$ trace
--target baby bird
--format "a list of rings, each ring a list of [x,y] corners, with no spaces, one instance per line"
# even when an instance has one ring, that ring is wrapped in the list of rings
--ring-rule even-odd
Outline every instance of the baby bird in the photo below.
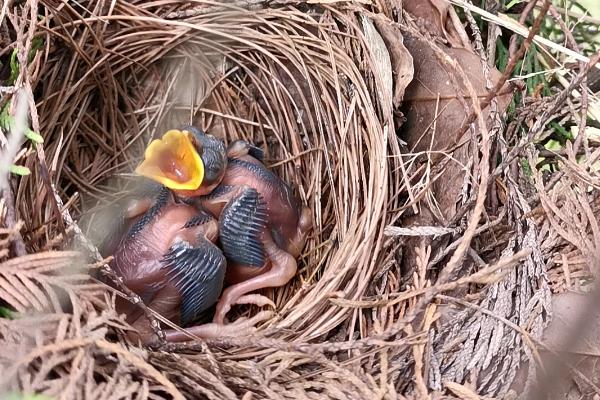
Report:
[[[262,151],[247,142],[239,140],[226,147],[222,141],[193,127],[185,127],[180,130],[170,130],[160,139],[153,141],[147,148],[143,162],[136,169],[137,173],[164,185],[186,201],[206,211],[218,220],[220,245],[227,260],[226,281],[230,286],[226,288],[217,304],[213,323],[220,326],[224,324],[226,315],[233,304],[239,303],[242,298],[250,299],[244,303],[255,302],[246,294],[260,289],[285,285],[297,272],[297,259],[305,244],[307,234],[312,225],[311,213],[294,195],[290,187],[262,164]],[[202,327],[191,327],[187,332],[202,335]]]
[[[218,238],[218,224],[215,218],[191,205],[177,202],[172,192],[162,185],[129,200],[115,229],[124,233],[119,239],[108,238],[103,249],[103,253],[114,255],[110,266],[122,278],[125,285],[138,295],[147,306],[174,323],[185,326],[193,322],[216,303],[223,288],[226,266],[226,260],[220,249],[214,244]],[[127,315],[128,322],[136,329],[142,342],[148,343],[156,339],[148,321],[138,308],[126,301],[117,299],[117,309]],[[166,331],[167,339],[180,334],[175,331]]]

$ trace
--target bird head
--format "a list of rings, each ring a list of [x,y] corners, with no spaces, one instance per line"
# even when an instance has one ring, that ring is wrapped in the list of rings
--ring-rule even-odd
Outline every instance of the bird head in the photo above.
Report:
[[[204,150],[200,137],[203,133],[195,129],[168,130],[160,139],[153,140],[147,147],[144,154],[144,159],[134,172],[140,175],[149,178],[177,192],[192,193],[199,190],[205,181],[205,164],[202,158]]]

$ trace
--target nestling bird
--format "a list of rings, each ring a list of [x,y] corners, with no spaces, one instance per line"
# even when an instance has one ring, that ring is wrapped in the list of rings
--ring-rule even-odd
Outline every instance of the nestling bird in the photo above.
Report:
[[[312,224],[311,212],[294,195],[290,187],[262,163],[262,151],[249,143],[239,140],[226,147],[222,141],[193,127],[186,127],[179,130],[170,130],[161,138],[150,143],[145,152],[145,158],[135,171],[139,174],[160,183],[171,190],[182,200],[207,212],[218,220],[219,242],[227,261],[226,274],[226,288],[217,304],[211,334],[219,334],[222,330],[226,315],[233,304],[239,303],[242,298],[248,299],[245,303],[256,302],[247,294],[263,288],[283,286],[294,276],[297,270],[296,258],[300,255]],[[189,333],[205,336],[207,326],[187,327]],[[172,335],[173,340],[178,340],[179,335]]]
[[[218,238],[218,224],[215,218],[191,205],[177,202],[172,192],[163,186],[156,186],[141,196],[130,199],[120,219],[121,231],[126,233],[118,240],[108,240],[104,249],[105,253],[113,254],[112,269],[123,279],[123,283],[142,298],[146,305],[174,323],[184,326],[194,321],[205,311],[216,303],[222,290],[225,276],[226,260],[220,249],[215,244]],[[147,343],[153,340],[153,332],[148,321],[138,308],[127,302],[117,299],[117,309],[126,314],[130,323],[139,332],[141,341]]]

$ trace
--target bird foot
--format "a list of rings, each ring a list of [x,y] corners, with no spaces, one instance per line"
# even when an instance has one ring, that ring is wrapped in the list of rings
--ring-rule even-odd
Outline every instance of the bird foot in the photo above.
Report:
[[[249,304],[253,304],[259,307],[269,306],[276,310],[276,305],[271,300],[264,296],[259,294],[250,294],[241,296],[237,298],[234,297],[231,292],[226,291],[217,305],[214,317],[212,322],[218,325],[223,325],[227,323],[226,315],[231,309],[232,305]],[[239,318],[236,322],[240,320]]]
[[[269,306],[276,310],[276,306],[274,302],[266,296],[258,294],[250,294],[242,296],[236,300],[233,304],[237,305],[246,304],[252,304],[261,307]]]
[[[213,323],[219,325],[224,325],[226,321],[226,314],[230,311],[231,307],[235,300],[230,300],[223,297],[218,303],[216,307],[215,313],[213,317]]]
[[[215,323],[210,323],[187,328],[181,331],[171,330],[165,331],[167,342],[181,342],[190,341],[198,338],[203,339],[230,337],[234,337],[246,335],[254,333],[257,329],[255,325],[271,318],[275,313],[271,311],[261,311],[251,318],[243,317],[239,318],[232,323],[226,325]]]

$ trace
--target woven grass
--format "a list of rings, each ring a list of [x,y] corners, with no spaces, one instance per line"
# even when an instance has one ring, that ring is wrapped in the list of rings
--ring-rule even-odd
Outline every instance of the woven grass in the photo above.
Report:
[[[74,132],[68,141],[80,149],[62,149],[67,155],[62,168],[70,167],[72,181],[90,182],[89,195],[104,199],[110,188],[99,183],[119,166],[132,170],[150,136],[188,121],[226,140],[242,137],[267,148],[267,164],[296,188],[315,216],[315,227],[301,261],[297,284],[275,292],[280,317],[272,328],[279,330],[293,328],[289,337],[308,339],[325,335],[348,318],[349,310],[330,307],[327,300],[333,288],[344,293],[345,298],[357,299],[365,293],[369,277],[384,260],[381,245],[385,206],[389,202],[390,174],[386,156],[399,147],[387,143],[375,93],[372,59],[356,19],[335,10],[329,11],[318,21],[297,10],[253,12],[224,10],[188,19],[163,23],[151,17],[123,17],[128,27],[119,31],[114,50],[107,39],[107,52],[116,54],[106,60],[116,78],[114,86],[106,85],[103,93],[74,90],[82,95],[76,104],[90,104],[89,108],[75,111],[71,120],[63,108],[51,114],[62,115],[60,129]],[[119,91],[137,90],[140,86],[152,94],[139,97],[139,101],[119,95]],[[160,30],[155,37],[156,54],[148,55],[147,31]],[[131,103],[118,106],[112,101],[97,103],[98,97]],[[119,52],[143,57],[127,62]],[[98,84],[91,75],[80,84],[94,86]],[[226,64],[220,72],[210,59]],[[135,110],[137,115],[123,111],[117,115],[114,109]],[[354,58],[365,60],[361,71]],[[90,122],[105,120],[106,128]],[[110,135],[110,126],[115,126],[118,134]],[[343,52],[343,48],[353,48],[353,53]],[[69,186],[61,185],[67,197]],[[82,52],[87,55],[90,51],[82,45]],[[50,98],[59,87],[50,89]],[[188,101],[191,96],[193,106],[191,112]],[[120,20],[117,7],[114,18]],[[56,68],[65,68],[58,62]]]
[[[412,58],[405,47],[389,45],[389,31],[427,44],[436,57],[455,69],[453,85],[466,88],[465,108],[477,103],[472,83],[462,81],[463,68],[443,57],[442,45],[430,39],[406,13],[393,13],[387,3],[327,2],[305,4],[283,1],[228,4],[199,1],[83,1],[72,3],[32,0],[2,9],[14,34],[5,36],[17,53],[22,67],[7,101],[27,100],[32,129],[43,134],[44,145],[27,145],[14,161],[30,168],[32,174],[15,180],[2,212],[7,229],[0,231],[0,298],[23,316],[13,320],[0,319],[0,338],[9,351],[1,356],[3,389],[66,398],[307,398],[366,399],[428,396],[430,392],[461,397],[506,395],[516,373],[526,360],[537,360],[535,346],[548,319],[550,288],[547,275],[560,249],[568,248],[582,278],[590,261],[585,254],[595,248],[587,237],[596,233],[593,215],[597,204],[587,196],[572,197],[585,183],[592,185],[598,177],[576,165],[566,163],[567,178],[547,198],[542,176],[534,169],[531,179],[544,217],[534,221],[530,206],[506,164],[490,168],[492,155],[513,156],[508,147],[533,150],[531,141],[516,142],[509,133],[528,125],[536,136],[541,121],[554,113],[555,99],[536,102],[542,113],[522,112],[520,123],[507,128],[474,108],[477,126],[471,132],[469,151],[477,154],[465,168],[464,186],[448,191],[459,198],[449,218],[452,236],[442,240],[422,230],[399,234],[389,227],[410,219],[416,206],[435,208],[438,184],[453,174],[451,157],[418,163],[421,154],[411,154],[397,134],[400,118],[394,112],[408,83],[400,84],[398,55],[412,72]],[[287,286],[263,292],[277,304],[275,312],[239,307],[236,317],[264,316],[253,335],[144,349],[128,344],[122,332],[128,328],[113,309],[114,296],[123,294],[89,277],[89,272],[103,267],[93,247],[111,221],[106,211],[129,189],[133,172],[149,140],[182,123],[191,123],[227,141],[243,137],[266,149],[266,163],[293,186],[312,211],[316,225],[299,260],[299,273]],[[490,206],[486,193],[492,186],[503,195],[501,205]],[[589,209],[581,236],[572,233],[577,219]],[[44,38],[42,47],[27,61],[35,38]],[[555,288],[565,284],[562,275],[551,279]],[[565,219],[560,210],[580,210]],[[456,143],[439,150],[451,155]],[[411,237],[435,238],[415,244]],[[527,374],[535,378],[533,362]],[[412,258],[400,263],[403,252]]]

